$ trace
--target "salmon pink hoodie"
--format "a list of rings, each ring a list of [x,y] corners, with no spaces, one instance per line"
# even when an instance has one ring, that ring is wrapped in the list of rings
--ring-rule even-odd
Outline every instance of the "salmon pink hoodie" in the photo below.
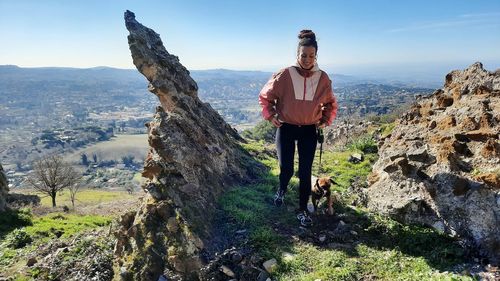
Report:
[[[336,99],[333,93],[331,81],[328,76],[324,71],[320,70],[317,64],[310,70],[303,70],[298,64],[281,70],[272,76],[270,80],[264,86],[259,95],[259,103],[262,107],[262,114],[264,119],[269,120],[276,115],[279,121],[295,125],[308,125],[322,123],[330,125],[336,116],[337,110],[337,104]]]

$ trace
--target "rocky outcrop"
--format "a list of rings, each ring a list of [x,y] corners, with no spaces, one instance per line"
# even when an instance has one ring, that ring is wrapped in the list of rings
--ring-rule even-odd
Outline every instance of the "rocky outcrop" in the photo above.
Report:
[[[6,206],[6,199],[8,192],[8,182],[2,166],[0,163],[0,212],[5,210]]]
[[[40,197],[36,195],[27,195],[23,194],[9,193],[8,185],[8,181],[3,169],[2,165],[0,163],[0,212],[4,211],[8,206],[11,208],[17,208],[27,206],[34,206],[40,204]]]
[[[40,204],[41,200],[39,196],[37,195],[13,193],[12,192],[7,195],[6,200],[7,204],[11,207],[16,208],[20,208],[28,206],[36,206]]]
[[[366,192],[369,199],[368,205],[372,210],[381,211],[401,220],[429,225],[439,230],[471,241],[483,256],[487,257],[493,262],[498,263],[500,258],[500,151],[499,147],[500,115],[500,70],[493,73],[484,70],[481,63],[476,63],[462,71],[454,71],[448,74],[443,88],[436,91],[431,95],[416,101],[412,108],[401,118],[390,136],[385,139],[379,150],[379,160],[375,163],[372,174],[369,178],[371,185]]]
[[[325,147],[345,146],[352,140],[362,136],[368,134],[368,130],[372,123],[373,122],[362,120],[357,120],[354,118],[347,118],[339,122],[334,122],[331,126],[324,128],[325,142]],[[378,137],[374,132],[374,138]]]
[[[215,211],[218,197],[235,184],[250,181],[258,175],[260,167],[240,146],[241,139],[235,130],[228,125],[209,104],[201,102],[197,94],[197,85],[177,57],[168,53],[157,33],[137,22],[133,13],[128,10],[125,14],[126,26],[130,33],[128,40],[134,64],[149,82],[149,90],[159,98],[161,106],[157,107],[153,120],[147,124],[150,149],[144,164],[143,176],[148,179],[143,187],[147,193],[139,210],[125,214],[121,220],[122,227],[117,234],[118,241],[115,248],[115,254],[119,257],[120,275],[123,280],[157,280],[162,273],[170,279],[196,280],[201,264],[200,256],[211,233],[211,219]]]

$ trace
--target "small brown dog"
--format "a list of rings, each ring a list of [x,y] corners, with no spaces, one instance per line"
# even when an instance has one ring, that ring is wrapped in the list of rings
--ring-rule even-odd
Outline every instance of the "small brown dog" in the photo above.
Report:
[[[329,177],[317,178],[313,176],[312,179],[311,197],[314,210],[316,213],[319,202],[321,198],[326,197],[327,199],[327,213],[332,216],[334,212],[333,209],[333,197],[330,190],[331,184],[338,184]]]

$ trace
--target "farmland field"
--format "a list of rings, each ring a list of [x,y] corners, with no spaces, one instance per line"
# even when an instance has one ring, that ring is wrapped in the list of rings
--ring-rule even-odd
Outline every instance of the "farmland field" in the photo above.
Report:
[[[95,153],[100,161],[105,160],[105,161],[112,160],[119,162],[121,162],[122,157],[131,155],[135,157],[135,161],[143,161],[146,155],[149,146],[147,140],[147,134],[136,134],[134,135],[117,135],[110,140],[101,142],[82,148],[71,153],[66,156],[66,160],[72,163],[79,163],[82,154],[86,154],[90,161]]]
[[[57,208],[52,208],[51,198],[32,189],[21,189],[16,192],[26,194],[37,194],[41,199],[40,205],[33,209],[34,213],[43,214],[60,211],[61,206],[66,206],[70,208],[71,212],[82,215],[99,215],[112,216],[117,215],[137,207],[143,194],[144,194],[142,190],[137,190],[131,193],[123,190],[111,189],[102,189],[84,188],[76,194],[75,207],[73,210],[68,189],[58,193],[56,200]]]

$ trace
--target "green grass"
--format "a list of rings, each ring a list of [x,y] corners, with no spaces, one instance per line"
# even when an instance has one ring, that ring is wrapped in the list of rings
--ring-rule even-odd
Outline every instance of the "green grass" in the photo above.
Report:
[[[396,249],[381,250],[361,244],[356,249],[359,255],[359,271],[364,274],[368,274],[378,280],[395,280],[396,277],[399,280],[473,280],[466,277],[461,277],[455,274],[441,274],[431,267],[424,257],[419,257],[409,256]]]
[[[335,152],[325,151],[322,158],[322,168],[318,167],[318,152],[313,167],[313,175],[331,175],[340,185],[333,188],[340,194],[342,200],[334,206],[338,215],[342,215],[342,220],[356,229],[357,236],[348,234],[332,242],[349,246],[344,249],[332,248],[303,239],[292,239],[290,233],[298,230],[294,209],[298,208],[297,177],[292,178],[291,187],[285,198],[285,208],[277,208],[271,205],[273,195],[278,184],[279,169],[275,158],[265,150],[266,145],[261,142],[250,142],[243,147],[268,167],[269,172],[262,176],[262,182],[253,185],[235,188],[225,194],[219,201],[224,214],[227,218],[225,226],[230,233],[238,229],[247,229],[250,243],[258,254],[265,259],[276,258],[278,262],[277,270],[272,275],[273,280],[373,280],[474,280],[470,277],[446,272],[451,270],[453,266],[464,262],[464,253],[454,240],[431,229],[413,225],[405,225],[383,216],[372,214],[365,210],[348,205],[346,200],[349,186],[357,179],[364,179],[371,171],[371,166],[377,158],[377,154],[365,154],[365,160],[357,165],[347,161],[351,154],[360,151],[353,147],[347,151]],[[293,253],[293,258],[283,258],[284,252]]]
[[[111,224],[112,218],[94,215],[84,215],[86,216],[58,213],[53,213],[48,215],[36,218],[33,221],[33,225],[25,227],[27,233],[33,237],[40,239],[49,238],[53,238],[58,236],[63,239],[68,238],[80,232],[98,227],[100,227]]]
[[[366,158],[360,164],[354,164],[348,161],[350,154],[362,152],[356,149],[339,152],[334,152],[324,151],[321,158],[321,167],[319,164],[320,155],[319,150],[316,152],[312,170],[313,175],[322,176],[331,176],[340,185],[333,188],[337,191],[344,192],[356,178],[365,178],[371,171],[372,165],[377,159],[377,155],[373,153],[363,155]],[[257,154],[260,161],[269,168],[269,173],[262,176],[264,182],[268,185],[277,186],[278,182],[279,168],[277,164],[277,159],[266,153],[262,152],[264,147],[269,145],[261,141],[250,141],[242,146],[253,154]],[[298,181],[297,177],[293,177],[291,181],[291,185],[298,185]],[[295,155],[295,170],[297,174],[298,159],[298,155]],[[275,187],[268,187],[269,191]]]
[[[391,122],[393,123],[382,124],[381,127],[382,131],[381,133],[381,137],[385,137],[392,133],[393,129],[395,128],[396,124],[395,122]]]
[[[109,217],[90,215],[82,216],[69,214],[53,213],[48,215],[32,218],[29,214],[31,224],[27,224],[23,227],[11,228],[3,231],[0,241],[0,272],[13,268],[12,263],[21,260],[29,253],[34,250],[40,245],[55,239],[67,240],[76,235],[85,231],[109,225],[113,219]],[[18,221],[26,221],[24,217]],[[24,260],[20,265],[27,263]]]
[[[375,153],[378,151],[377,144],[371,135],[366,134],[355,139],[354,139],[350,141],[352,142],[348,143],[347,148],[352,151],[358,150],[364,153]]]
[[[349,256],[341,251],[329,250],[325,250],[308,244],[300,243],[293,247],[293,257],[287,260],[283,258],[275,275],[277,280],[295,280],[300,281],[305,280],[309,280],[313,281],[318,279],[327,280],[358,280],[356,272],[360,271],[358,264],[350,260]]]
[[[359,153],[359,151],[351,150],[352,151],[332,152],[324,152],[322,158],[322,166],[320,170],[318,163],[319,153],[316,154],[316,158],[313,164],[313,175],[327,175],[332,177],[339,185],[334,187],[335,191],[344,192],[356,178],[365,178],[371,171],[371,167],[377,158],[377,154],[368,154],[364,155],[365,160],[358,164],[354,164],[348,161],[350,155],[354,153]]]
[[[60,213],[50,213],[52,214],[34,218],[32,220],[32,224],[21,228],[16,228],[4,234],[4,236],[1,242],[9,241],[15,239],[14,237],[20,232],[27,234],[32,240],[38,244],[54,238],[59,238],[63,239],[71,237],[76,234],[86,230],[109,225],[113,218],[95,215],[84,215],[86,216]]]
[[[137,182],[139,184],[143,184],[146,180],[142,175],[140,172],[138,172],[134,174],[133,181]]]
[[[72,240],[75,236],[100,227],[107,227],[112,221],[112,217],[96,215],[81,215],[70,213],[52,213],[41,216],[34,216],[29,209],[22,209],[20,210],[9,210],[0,216],[0,272],[8,272],[14,274],[16,270],[22,267],[26,264],[26,258],[29,253],[34,251],[41,245],[56,240]],[[123,199],[135,199],[137,195],[130,195],[124,191],[116,191],[96,189],[83,189],[77,196],[76,207],[96,205],[100,203],[110,202]],[[57,195],[56,200],[58,206],[72,206],[69,197],[69,192],[65,191]],[[41,206],[51,208],[51,202],[49,197],[44,197],[41,201]],[[24,190],[25,193],[32,193],[34,191]],[[22,280],[23,276],[20,275],[18,280]]]
[[[365,160],[357,165],[347,161],[351,153],[360,152],[353,146],[351,150],[338,152],[324,151],[321,169],[318,164],[319,153],[317,152],[313,167],[313,175],[330,175],[340,184],[333,189],[340,195],[342,200],[335,205],[337,216],[341,215],[344,222],[353,227],[358,234],[354,236],[348,233],[325,244],[319,244],[297,236],[298,227],[294,212],[298,205],[298,178],[292,177],[291,187],[285,198],[285,208],[277,208],[270,204],[278,183],[279,167],[267,143],[252,141],[242,146],[269,169],[261,178],[261,181],[252,185],[237,187],[225,193],[220,202],[225,228],[228,233],[243,229],[247,230],[249,243],[263,259],[277,258],[278,266],[272,276],[273,280],[446,280],[473,280],[469,277],[450,273],[452,267],[463,262],[463,252],[452,239],[428,228],[402,224],[383,216],[372,214],[361,208],[357,208],[347,204],[348,189],[355,180],[364,178],[370,173],[372,164],[377,158],[377,154],[365,154]],[[111,217],[95,216],[80,216],[72,214],[56,213],[34,218],[28,210],[22,210],[0,217],[0,271],[8,270],[14,272],[17,265],[24,266],[26,262],[20,260],[39,245],[55,239],[69,240],[73,237],[89,230],[109,225],[111,221]],[[98,190],[83,190],[78,196],[79,204],[93,204],[132,197],[125,192]],[[69,263],[85,254],[85,249],[91,246],[90,241],[82,240],[82,242],[65,255],[64,261]],[[66,191],[56,198],[59,206],[71,205]],[[338,248],[327,246],[331,242],[348,246],[345,248]],[[43,206],[51,206],[49,198],[42,199]],[[284,252],[294,255],[290,258],[283,258]],[[20,242],[16,250],[12,242]],[[39,274],[35,268],[33,274]],[[106,249],[111,246],[103,245]],[[332,220],[340,217],[331,217]]]

